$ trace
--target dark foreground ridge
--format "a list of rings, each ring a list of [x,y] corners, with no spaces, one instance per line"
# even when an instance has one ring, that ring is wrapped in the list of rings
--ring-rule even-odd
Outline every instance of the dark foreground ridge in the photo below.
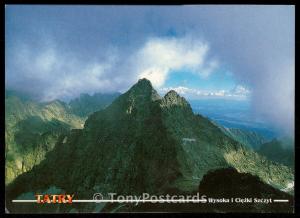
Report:
[[[117,212],[140,212],[144,211],[161,212],[214,212],[221,213],[232,212],[265,213],[293,213],[294,209],[292,196],[283,192],[279,191],[264,183],[257,177],[247,173],[240,173],[236,170],[232,168],[224,168],[226,169],[221,169],[210,171],[205,175],[199,185],[199,196],[205,195],[207,200],[210,198],[223,200],[224,199],[228,199],[230,203],[217,203],[213,204],[205,203],[168,203],[160,204],[146,203],[135,206],[132,204],[127,204],[120,208]],[[278,203],[274,202],[270,203],[265,202],[270,199],[286,199],[290,201],[287,203]],[[113,205],[108,205],[103,211],[108,211],[114,208],[118,208],[118,203]],[[266,203],[258,203],[254,201],[263,201]],[[196,191],[193,195],[197,195]],[[244,200],[244,204],[240,202]]]

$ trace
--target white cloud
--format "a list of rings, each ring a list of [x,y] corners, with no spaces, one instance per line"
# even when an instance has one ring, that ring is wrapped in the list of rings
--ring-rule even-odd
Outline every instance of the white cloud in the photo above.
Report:
[[[201,40],[187,36],[179,38],[172,37],[154,38],[150,38],[143,44],[126,57],[118,50],[114,47],[105,51],[102,59],[95,57],[91,60],[83,61],[79,56],[64,51],[52,41],[49,43],[45,43],[46,46],[37,50],[32,50],[29,46],[22,44],[18,46],[14,55],[10,60],[16,60],[17,68],[15,71],[20,76],[12,78],[9,77],[11,85],[17,87],[21,84],[28,84],[28,90],[32,88],[31,92],[38,94],[43,101],[48,101],[57,98],[63,98],[68,99],[83,93],[121,91],[125,91],[140,78],[148,78],[156,89],[163,86],[170,73],[179,70],[188,71],[203,77],[208,77],[218,66],[217,60],[208,57],[209,49],[209,45]],[[32,83],[40,87],[33,88]],[[40,89],[42,91],[37,93],[36,89]]]
[[[194,89],[182,86],[174,87],[168,87],[160,88],[159,91],[163,94],[171,90],[175,91],[179,94],[190,99],[194,99],[206,97],[214,98],[227,98],[243,100],[248,99],[251,93],[251,91],[244,87],[240,85],[239,85],[234,88],[235,89],[227,90],[212,90],[214,91],[208,90]]]
[[[41,70],[41,73],[46,72],[48,72],[53,69],[58,62],[57,57],[57,53],[56,55],[54,49],[49,49],[43,52],[35,58],[34,62],[36,66],[35,67]]]
[[[208,58],[209,47],[207,43],[192,38],[187,36],[182,38],[153,38],[149,39],[144,46],[133,55],[134,63],[135,64],[134,69],[139,78],[146,78],[150,80],[155,87],[161,87],[165,82],[169,74],[174,71],[186,69],[203,77],[208,77],[218,66],[217,60]]]
[[[59,98],[67,99],[77,96],[81,93],[91,93],[99,91],[104,92],[116,91],[116,83],[119,84],[118,82],[114,83],[115,79],[108,75],[112,69],[115,69],[118,59],[115,51],[108,51],[105,59],[100,60],[94,59],[88,62],[81,61],[77,56],[68,54],[57,48],[53,42],[50,46],[35,51],[23,44],[19,46],[17,51],[10,60],[16,64],[17,70],[14,77],[9,74],[10,85],[20,88],[25,87],[27,92],[29,92],[43,101],[50,101]],[[7,71],[14,70],[7,67]]]
[[[250,93],[250,91],[246,88],[240,85],[238,85],[233,89],[233,93],[242,95],[246,95]]]

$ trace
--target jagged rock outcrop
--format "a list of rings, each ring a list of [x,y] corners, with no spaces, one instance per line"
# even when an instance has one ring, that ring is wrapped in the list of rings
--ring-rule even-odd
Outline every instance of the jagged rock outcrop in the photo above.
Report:
[[[190,104],[182,97],[177,94],[174,90],[170,90],[164,97],[162,100],[162,104],[160,104],[164,107],[171,108],[169,107],[175,106],[187,108],[191,109]]]

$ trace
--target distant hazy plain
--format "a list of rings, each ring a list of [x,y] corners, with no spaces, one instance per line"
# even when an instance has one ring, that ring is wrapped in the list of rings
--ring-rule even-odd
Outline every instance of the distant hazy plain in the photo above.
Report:
[[[250,101],[245,101],[222,99],[203,99],[199,100],[191,100],[189,101],[194,112],[200,114],[209,118],[215,122],[226,127],[231,128],[239,128],[258,132],[264,136],[269,139],[280,136],[280,135],[276,133],[276,130],[271,127],[270,124],[265,121],[256,119],[251,114],[250,105]]]

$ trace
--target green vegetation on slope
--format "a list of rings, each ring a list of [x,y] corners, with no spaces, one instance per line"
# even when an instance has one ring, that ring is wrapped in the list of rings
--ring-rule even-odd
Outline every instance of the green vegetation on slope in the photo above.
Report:
[[[10,183],[17,176],[24,172],[30,170],[33,166],[38,164],[44,159],[47,152],[52,150],[60,134],[65,134],[71,129],[78,129],[83,128],[84,123],[88,115],[105,107],[111,103],[120,93],[106,94],[97,93],[92,96],[87,94],[83,94],[78,98],[71,100],[69,104],[58,100],[44,103],[37,102],[26,95],[12,90],[6,90],[5,107],[5,144],[6,148],[5,152],[6,162],[6,184]]]
[[[5,168],[6,176],[6,184],[10,183],[15,178],[22,173],[27,171],[44,159],[46,153],[53,148],[59,135],[68,131],[72,128],[83,128],[84,119],[71,114],[67,105],[60,101],[55,101],[47,103],[38,103],[32,100],[28,97],[17,92],[7,91],[5,101],[5,160],[6,164]]]

